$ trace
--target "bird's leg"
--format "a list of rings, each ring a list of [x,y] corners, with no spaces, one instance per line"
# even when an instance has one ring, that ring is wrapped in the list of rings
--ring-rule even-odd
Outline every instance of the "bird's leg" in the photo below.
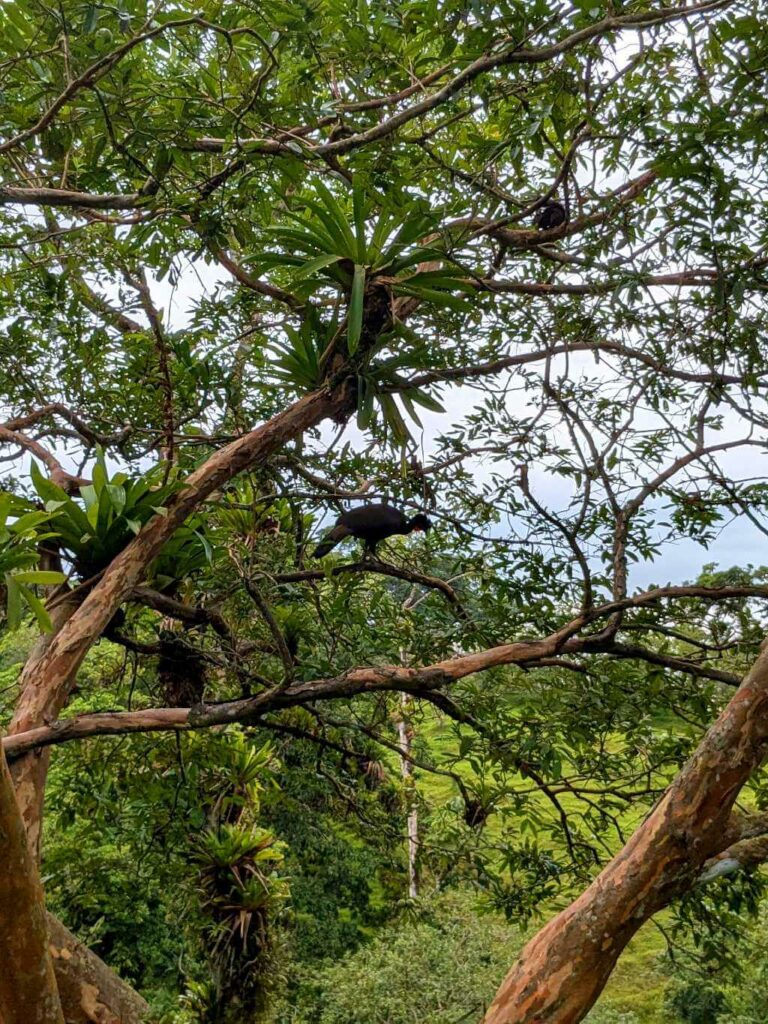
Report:
[[[377,561],[377,562],[381,560],[377,553],[377,543],[373,543],[367,542],[364,551],[364,560]]]

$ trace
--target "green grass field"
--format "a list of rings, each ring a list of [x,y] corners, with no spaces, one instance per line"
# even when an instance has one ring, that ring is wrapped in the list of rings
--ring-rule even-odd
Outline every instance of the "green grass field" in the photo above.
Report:
[[[669,1014],[664,1005],[664,992],[668,979],[664,969],[663,958],[666,946],[663,936],[652,921],[645,925],[623,953],[597,1006],[624,1014],[632,1013],[641,1024],[669,1024]],[[437,719],[427,719],[418,725],[419,738],[426,742],[437,758],[442,754],[455,750],[455,738],[447,735],[444,728]],[[455,784],[449,779],[424,772],[418,772],[418,787],[428,802],[443,803],[456,794]],[[629,835],[645,814],[645,809],[629,809],[620,819],[625,834]],[[567,812],[578,809],[578,800],[565,796],[561,800]],[[545,811],[550,808],[544,794],[534,798]],[[544,919],[555,913],[558,908],[541,908]],[[453,769],[469,778],[469,768],[464,772],[460,763]],[[485,826],[492,835],[494,827],[493,815]],[[663,727],[669,727],[670,722],[665,722]],[[661,924],[665,915],[659,915]]]

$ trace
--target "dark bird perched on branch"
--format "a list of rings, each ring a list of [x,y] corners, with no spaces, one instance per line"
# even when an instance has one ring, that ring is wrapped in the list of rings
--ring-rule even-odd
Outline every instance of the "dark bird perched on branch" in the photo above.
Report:
[[[567,216],[565,208],[560,202],[554,201],[547,201],[537,212],[534,219],[536,225],[539,230],[548,230],[559,227],[567,222]]]
[[[386,504],[371,504],[352,509],[343,513],[338,519],[335,525],[315,549],[313,557],[320,558],[326,555],[345,538],[350,536],[364,541],[365,552],[375,556],[378,543],[394,535],[406,535],[416,531],[427,532],[431,527],[430,520],[421,512],[409,519],[399,510]]]

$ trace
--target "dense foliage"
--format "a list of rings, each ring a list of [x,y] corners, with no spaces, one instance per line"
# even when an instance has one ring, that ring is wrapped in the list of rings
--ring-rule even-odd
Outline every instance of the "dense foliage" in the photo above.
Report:
[[[42,867],[50,907],[169,1019],[340,1023],[476,1020],[529,929],[580,891],[650,809],[752,662],[766,633],[768,491],[761,470],[766,449],[767,39],[757,0],[724,0],[677,11],[648,0],[493,2],[283,0],[160,4],[18,3],[0,5],[0,401],[5,411],[0,529],[3,617],[0,703],[5,723],[25,701],[18,670],[35,643],[49,643],[161,518],[173,525],[108,618],[77,677],[35,724],[94,713],[179,709],[172,736],[134,719],[137,736],[94,737],[54,749],[48,781]],[[708,980],[701,1012],[758,1020],[757,993],[738,996],[741,949],[752,950],[763,885],[759,870],[694,890],[664,922],[678,972],[664,1013],[689,1014],[688,972]],[[308,553],[342,508],[374,498],[430,514],[432,532],[390,541],[371,564],[342,547],[320,564]],[[315,400],[328,405],[260,457],[232,462],[177,521],[186,486],[262,421]],[[550,199],[562,202],[568,223],[540,233],[535,213]],[[745,813],[762,810],[768,795],[759,772],[741,796]],[[405,839],[417,820],[416,856]]]

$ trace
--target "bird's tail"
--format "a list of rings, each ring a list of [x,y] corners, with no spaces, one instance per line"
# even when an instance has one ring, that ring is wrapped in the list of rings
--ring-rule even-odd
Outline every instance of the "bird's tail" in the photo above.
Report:
[[[325,537],[315,549],[312,555],[313,558],[321,558],[327,555],[341,540],[350,535],[349,530],[343,526],[337,524]]]

